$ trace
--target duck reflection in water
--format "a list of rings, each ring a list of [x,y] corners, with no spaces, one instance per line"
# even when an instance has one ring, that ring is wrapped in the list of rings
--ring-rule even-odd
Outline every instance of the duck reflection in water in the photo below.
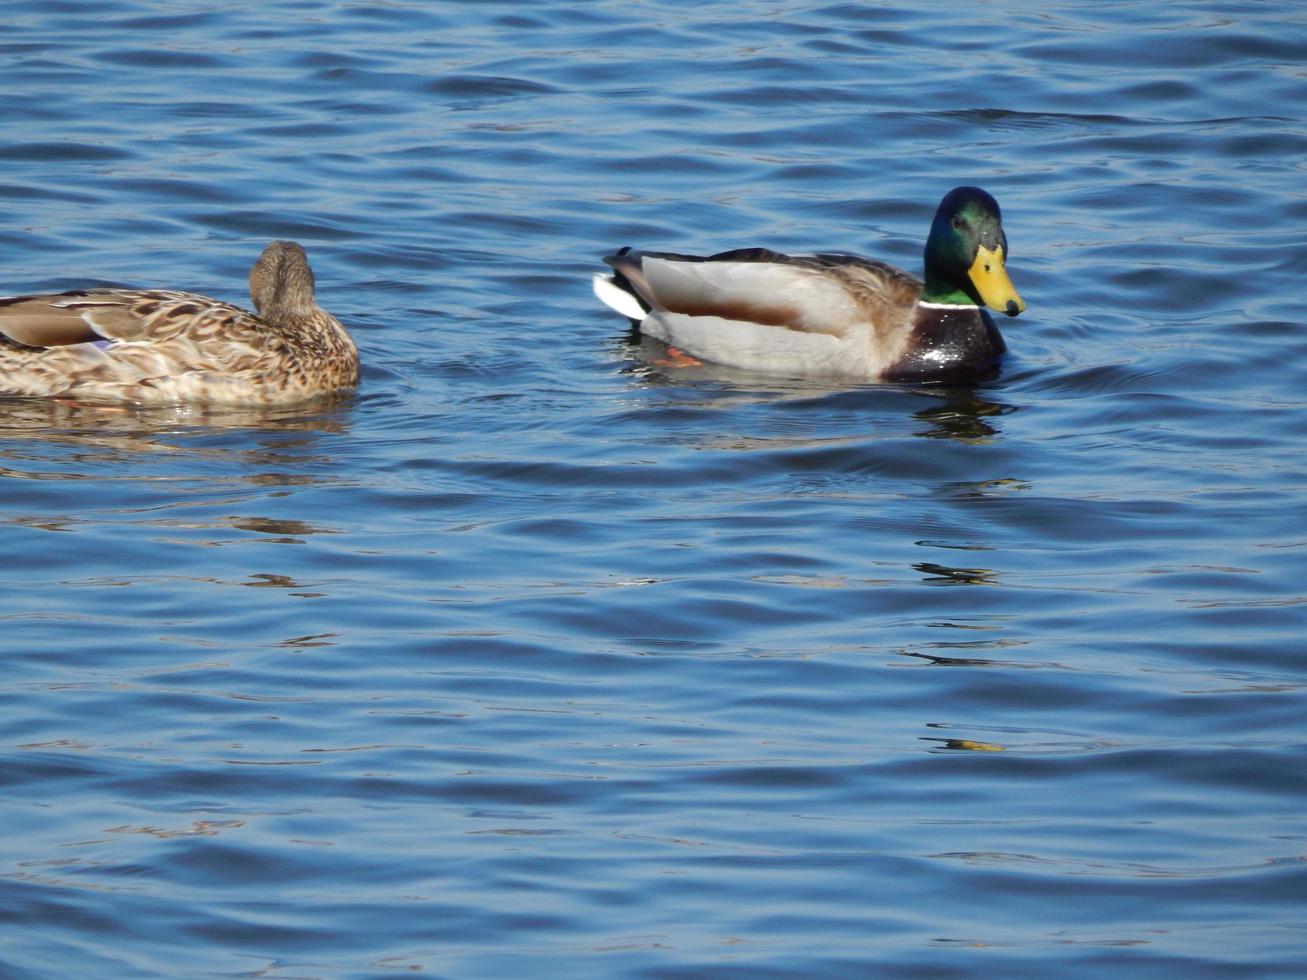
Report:
[[[918,418],[930,427],[916,433],[926,438],[984,442],[1000,435],[1001,431],[997,423],[1000,417],[1016,412],[1015,406],[987,398],[971,387],[961,386],[945,388],[929,388],[919,393],[935,402],[913,414]]]

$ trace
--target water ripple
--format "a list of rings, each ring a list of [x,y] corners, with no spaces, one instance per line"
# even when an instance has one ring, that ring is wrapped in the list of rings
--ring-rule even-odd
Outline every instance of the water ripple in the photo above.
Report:
[[[364,355],[361,391],[294,410],[142,409],[0,400],[0,648],[4,649],[0,901],[18,927],[0,951],[3,975],[536,976],[1295,976],[1303,959],[1302,554],[1304,336],[1298,294],[1306,263],[1301,15],[1289,4],[899,6],[771,0],[746,8],[620,5],[188,5],[20,3],[0,40],[5,290],[17,292],[111,285],[173,286],[245,303],[249,265],[269,238],[299,238],[311,254],[320,300],[350,326]],[[1000,372],[972,386],[828,385],[714,369],[674,370],[593,301],[587,280],[610,248],[852,250],[920,271],[922,240],[941,192],[962,182],[985,185],[1002,201],[1014,279],[1031,308],[1002,327],[1011,351]]]

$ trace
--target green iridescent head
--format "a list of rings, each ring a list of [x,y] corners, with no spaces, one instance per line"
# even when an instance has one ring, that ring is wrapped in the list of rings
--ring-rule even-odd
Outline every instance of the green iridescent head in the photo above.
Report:
[[[978,187],[964,186],[951,190],[940,202],[925,249],[925,285],[921,298],[923,302],[969,305],[982,305],[1015,317],[1026,307],[1010,281],[1005,266],[1008,250],[999,207],[992,196]]]

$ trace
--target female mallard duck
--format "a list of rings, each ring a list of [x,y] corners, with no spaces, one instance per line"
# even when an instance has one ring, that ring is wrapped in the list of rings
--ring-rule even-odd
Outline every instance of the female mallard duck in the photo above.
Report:
[[[197,294],[167,290],[94,289],[0,299],[0,395],[59,396],[96,401],[151,403],[201,402],[259,406],[291,403],[357,384],[359,355],[351,338],[338,321],[315,304],[313,275],[302,247],[291,241],[274,241],[266,247],[250,273],[250,289],[257,314]]]
[[[983,304],[1014,317],[1026,308],[1004,271],[1007,247],[998,204],[990,194],[973,186],[950,190],[939,205],[925,248],[925,283],[886,263],[845,254],[790,256],[758,248],[729,251],[706,257],[622,249],[604,260],[616,270],[612,277],[597,273],[593,286],[598,299],[635,322],[643,333],[695,358],[733,367],[799,376],[845,378],[868,381],[956,380],[976,376],[993,367],[1006,346]]]

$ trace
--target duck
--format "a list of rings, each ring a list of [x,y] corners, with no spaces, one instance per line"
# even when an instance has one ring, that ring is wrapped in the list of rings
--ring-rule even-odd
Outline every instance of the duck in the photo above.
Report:
[[[924,281],[883,261],[837,252],[793,256],[763,248],[742,248],[705,256],[622,248],[604,259],[613,272],[595,274],[592,287],[599,301],[628,318],[640,333],[666,345],[671,358],[657,363],[676,367],[710,363],[732,368],[804,378],[881,382],[959,382],[992,374],[1007,347],[986,307],[1014,318],[1027,308],[1006,273],[1008,247],[998,202],[980,187],[962,186],[950,190],[938,205],[924,249]]]
[[[254,407],[292,404],[357,385],[360,363],[356,345],[339,320],[316,305],[314,277],[303,246],[291,241],[273,241],[265,247],[248,276],[255,312],[198,294],[168,289],[99,288],[0,298],[0,395],[64,398],[77,401],[148,404],[198,403]]]

